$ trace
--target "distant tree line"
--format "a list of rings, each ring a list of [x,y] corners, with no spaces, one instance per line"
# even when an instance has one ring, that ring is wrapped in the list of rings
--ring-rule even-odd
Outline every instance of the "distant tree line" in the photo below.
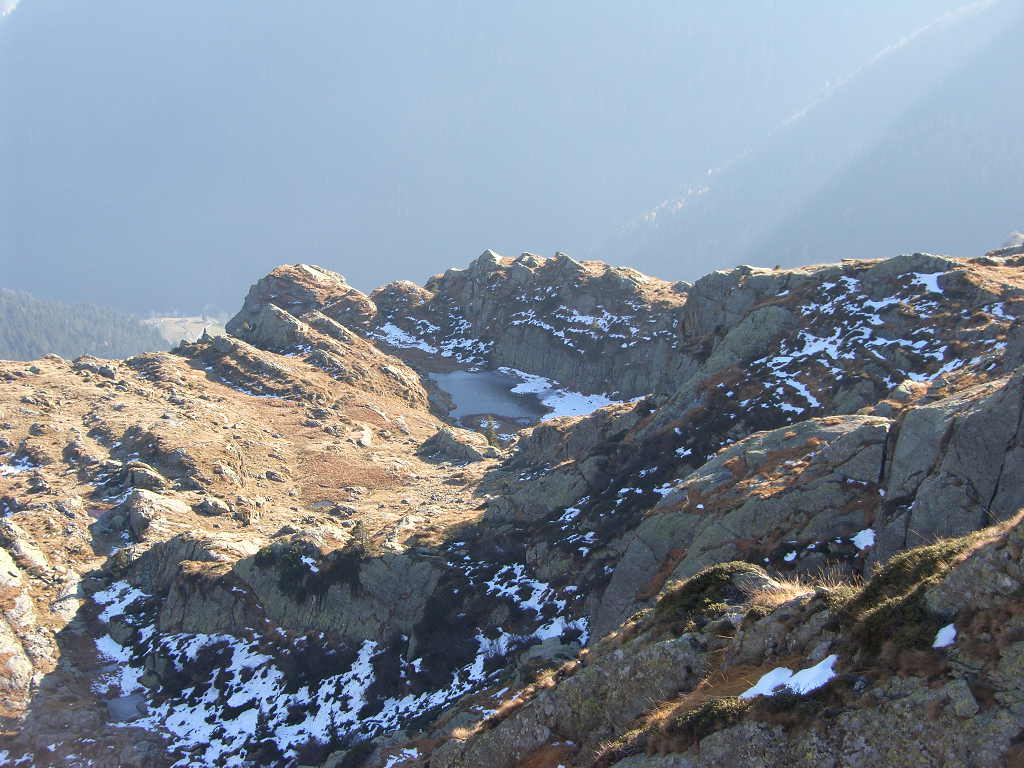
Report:
[[[51,352],[70,359],[86,354],[115,359],[127,357],[144,352],[168,349],[169,345],[154,327],[146,325],[135,317],[108,308],[86,304],[74,305],[39,299],[29,294],[0,288],[0,359],[15,360],[33,360]]]

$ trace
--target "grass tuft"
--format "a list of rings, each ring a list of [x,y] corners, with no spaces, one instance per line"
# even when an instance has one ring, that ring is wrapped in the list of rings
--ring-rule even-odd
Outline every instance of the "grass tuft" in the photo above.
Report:
[[[747,562],[733,561],[708,567],[686,580],[672,584],[659,600],[654,611],[654,624],[656,631],[679,634],[699,628],[700,622],[724,614],[733,606],[742,604],[747,598],[747,593],[736,583],[735,576],[745,575],[764,577],[765,573],[760,567]]]
[[[971,549],[987,536],[986,532],[978,532],[963,537],[947,539],[900,553],[879,569],[861,589],[855,593],[843,592],[836,595],[836,614],[839,624],[847,628],[854,643],[870,655],[877,655],[885,644],[891,644],[898,648],[912,650],[928,647],[937,631],[947,620],[930,612],[924,599],[927,589],[939,581],[958,560],[960,556]]]
[[[751,701],[734,697],[710,699],[698,707],[685,712],[667,721],[663,727],[664,735],[676,742],[674,751],[684,751],[710,734],[731,726],[740,720],[751,706]]]

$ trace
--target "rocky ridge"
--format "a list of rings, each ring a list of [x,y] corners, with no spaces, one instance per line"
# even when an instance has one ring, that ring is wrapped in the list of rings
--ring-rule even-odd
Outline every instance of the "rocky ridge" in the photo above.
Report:
[[[348,286],[341,275],[303,265],[279,267],[252,287],[241,312],[228,324],[229,332],[258,345],[285,343],[259,326],[259,314],[279,309],[301,319],[304,312],[318,312],[429,370],[441,366],[508,367],[547,377],[584,392],[604,392],[613,381],[617,393],[628,397],[674,390],[674,382],[690,363],[688,356],[673,354],[687,336],[679,331],[687,283],[672,284],[623,267],[612,267],[599,262],[579,262],[561,253],[549,259],[527,253],[512,260],[487,250],[465,269],[453,269],[430,278],[423,287],[407,281],[392,282],[367,296]]]
[[[364,296],[328,270],[304,265],[279,267],[253,287],[227,335],[124,361],[42,359],[31,365],[2,363],[0,468],[3,677],[12,759],[27,755],[39,765],[265,765],[470,766],[779,764],[898,765],[900,754],[915,754],[914,764],[1010,765],[1022,726],[1015,603],[1021,587],[1021,450],[1024,266],[1012,248],[969,261],[922,254],[777,271],[741,267],[686,286],[568,257],[505,259],[491,252],[420,287],[398,282]],[[448,424],[422,372],[455,366],[510,366],[582,390],[635,398],[578,418],[542,422],[503,450]],[[737,699],[765,673],[825,666],[836,676],[814,693]],[[955,626],[956,644],[931,648],[936,631]],[[878,648],[868,628],[901,636]]]

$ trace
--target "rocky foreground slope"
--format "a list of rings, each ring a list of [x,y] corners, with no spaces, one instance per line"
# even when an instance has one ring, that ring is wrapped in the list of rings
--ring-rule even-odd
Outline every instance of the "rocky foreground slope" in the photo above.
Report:
[[[44,359],[0,365],[0,701],[6,730],[0,763],[97,766],[463,766],[936,765],[1019,765],[1024,737],[1024,570],[1024,449],[1020,430],[1024,402],[1024,250],[1011,248],[967,261],[923,254],[774,271],[742,267],[677,285],[594,262],[484,254],[466,269],[362,295],[335,273],[304,265],[280,267],[256,283],[225,335],[122,361]],[[502,365],[621,401],[586,417],[544,421],[503,447],[444,422],[445,401],[425,372]]]

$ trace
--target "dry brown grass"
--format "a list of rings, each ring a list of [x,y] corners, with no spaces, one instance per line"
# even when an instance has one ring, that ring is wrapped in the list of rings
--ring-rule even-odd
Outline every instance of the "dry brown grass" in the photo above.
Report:
[[[1024,768],[1024,744],[1016,743],[1009,748],[1004,757],[1006,768]]]
[[[708,493],[703,493],[697,485],[686,487],[686,498],[675,504],[657,508],[658,513],[673,512],[707,515],[737,507],[753,495],[765,499],[776,496],[790,489],[809,464],[807,456],[823,444],[823,439],[811,437],[799,444],[773,451],[756,468],[749,467],[743,457],[737,456],[723,462],[732,475],[732,482],[714,488]],[[645,516],[655,514],[651,509]]]
[[[821,438],[811,437],[800,444],[778,449],[770,452],[764,461],[759,464],[755,471],[756,478],[768,478],[778,475],[789,475],[804,467],[807,462],[806,456],[821,446],[823,442]],[[787,432],[784,436],[788,439],[796,436],[796,432]],[[786,462],[797,462],[790,465]]]
[[[663,754],[685,750],[690,744],[679,743],[678,736],[672,733],[672,724],[685,714],[695,710],[711,701],[735,697],[755,684],[762,675],[778,666],[800,666],[803,659],[799,656],[788,656],[773,659],[769,662],[757,667],[737,666],[724,671],[719,668],[712,672],[691,691],[671,700],[662,703],[643,716],[636,728],[623,735],[620,739],[601,745],[593,756],[594,764],[599,766],[606,765],[626,754],[644,751],[648,754]]]
[[[811,582],[803,576],[775,578],[775,584],[769,587],[759,588],[748,588],[748,601],[746,605],[748,611],[752,610],[761,615],[766,615],[782,605],[795,599],[813,594],[815,590]]]
[[[994,542],[1003,537],[1014,528],[1024,522],[1024,507],[1017,512],[1017,513],[1003,521],[995,522],[987,527],[971,535],[971,540],[969,546],[959,553],[952,563],[956,564],[968,559],[977,550]]]
[[[473,726],[468,728],[457,728],[452,733],[452,739],[465,740],[480,732],[493,728],[512,715],[542,691],[553,688],[563,680],[573,675],[581,665],[579,661],[572,660],[556,668],[547,668],[539,671],[535,677],[534,681],[500,703],[495,711]]]
[[[768,615],[780,606],[793,600],[817,594],[822,591],[833,592],[858,588],[863,584],[863,580],[859,575],[845,571],[834,565],[828,566],[814,574],[778,575],[774,577],[775,584],[764,588],[748,588],[748,599],[745,605],[747,612],[759,617]]]
[[[470,727],[460,726],[452,730],[450,737],[452,740],[461,741],[465,741],[475,734],[478,730],[476,726]]]
[[[322,489],[335,489],[347,486],[360,486],[376,490],[389,490],[403,486],[408,482],[407,478],[389,473],[386,468],[366,460],[361,461],[348,454],[333,454],[317,451],[300,451],[296,457],[295,465],[296,475],[300,475],[300,482],[304,482],[303,490],[308,489],[309,503],[316,500],[311,497],[323,494]]]
[[[547,744],[535,749],[516,763],[516,768],[556,768],[561,765],[565,765],[569,763],[577,751],[575,747],[563,742],[561,743]]]

